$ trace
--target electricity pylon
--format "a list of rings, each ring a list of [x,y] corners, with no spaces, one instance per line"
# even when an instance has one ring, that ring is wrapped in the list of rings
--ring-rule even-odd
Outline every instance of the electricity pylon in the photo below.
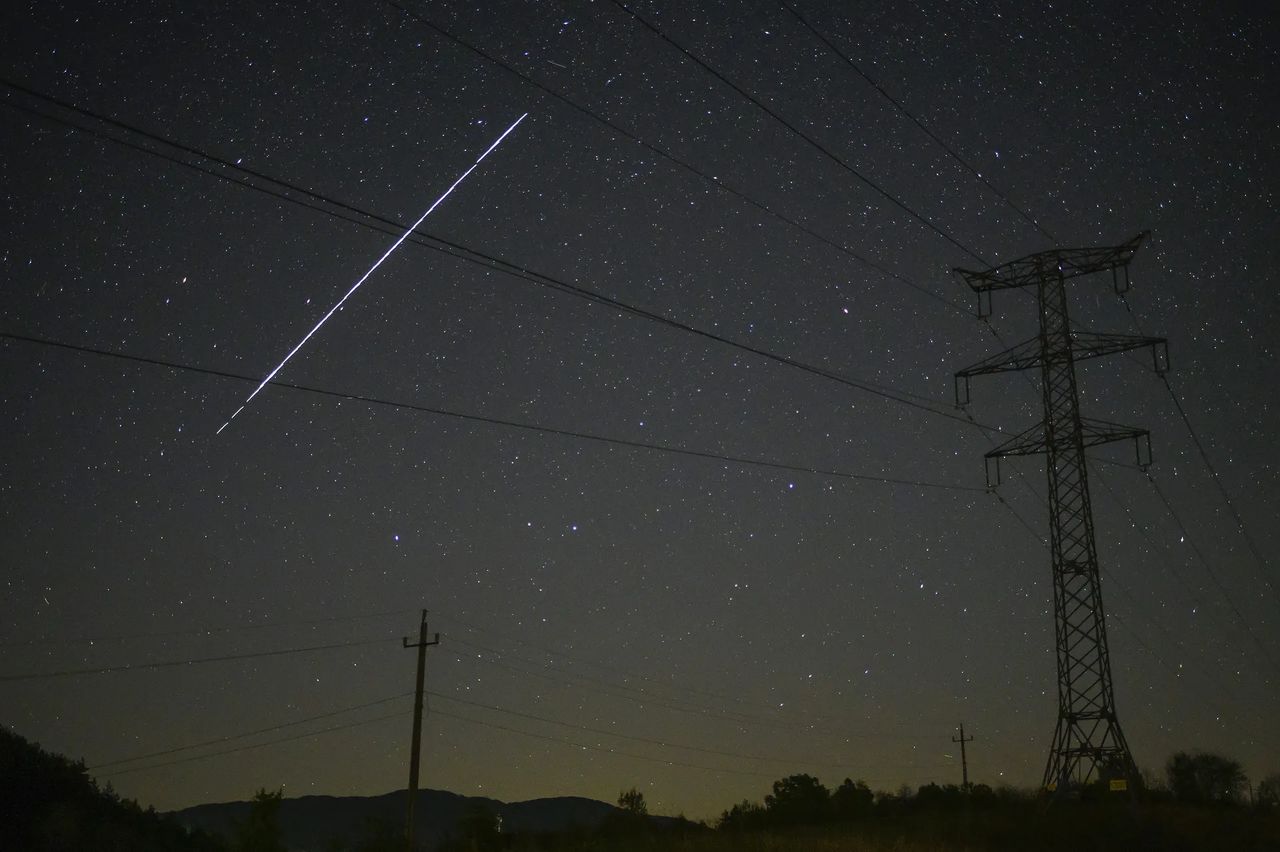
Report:
[[[1065,792],[1099,781],[1108,781],[1112,790],[1126,790],[1137,778],[1137,769],[1116,716],[1085,457],[1086,447],[1133,438],[1141,467],[1150,462],[1149,431],[1080,416],[1074,363],[1078,361],[1150,346],[1156,372],[1168,369],[1167,341],[1163,338],[1091,333],[1070,328],[1066,280],[1110,270],[1117,295],[1129,287],[1128,266],[1146,232],[1119,246],[1046,250],[984,271],[955,270],[978,295],[980,316],[989,315],[991,294],[999,289],[1034,288],[1038,302],[1039,335],[956,373],[957,404],[968,404],[970,378],[976,375],[1039,368],[1041,375],[1043,421],[985,453],[988,487],[998,485],[1000,458],[1044,453],[1046,457],[1054,602],[1059,715],[1043,780],[1044,788]]]

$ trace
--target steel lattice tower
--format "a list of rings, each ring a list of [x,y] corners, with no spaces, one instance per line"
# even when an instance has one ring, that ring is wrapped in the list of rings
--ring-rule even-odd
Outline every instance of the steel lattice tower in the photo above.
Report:
[[[1137,778],[1137,769],[1116,716],[1087,473],[1085,448],[1108,442],[1133,438],[1142,466],[1150,460],[1149,432],[1080,416],[1075,369],[1076,361],[1151,346],[1156,371],[1167,369],[1166,339],[1073,331],[1069,322],[1066,280],[1110,270],[1117,294],[1128,290],[1128,265],[1146,233],[1118,246],[1043,251],[981,272],[955,269],[978,295],[980,315],[988,315],[992,291],[1034,287],[1038,303],[1039,335],[955,374],[957,402],[968,404],[970,377],[983,374],[1038,368],[1041,375],[1043,421],[986,453],[989,488],[999,483],[999,458],[1044,453],[1046,460],[1054,602],[1059,715],[1043,781],[1049,790],[1068,791],[1099,781],[1111,781],[1111,789],[1124,790]]]

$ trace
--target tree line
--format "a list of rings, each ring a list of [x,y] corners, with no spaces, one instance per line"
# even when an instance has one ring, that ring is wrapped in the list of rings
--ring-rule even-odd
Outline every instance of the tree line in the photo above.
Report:
[[[597,825],[537,836],[512,836],[478,799],[451,830],[440,852],[505,852],[511,850],[678,848],[716,850],[738,846],[734,838],[745,833],[802,836],[808,831],[862,832],[862,837],[893,836],[891,845],[912,832],[929,834],[935,848],[1017,848],[984,841],[981,832],[1030,837],[1066,814],[1043,809],[1044,796],[1015,788],[930,783],[913,790],[874,791],[863,781],[846,778],[832,790],[811,774],[793,774],[774,781],[762,801],[739,801],[708,822],[651,816],[643,794],[633,787],[619,794],[616,810]],[[100,789],[81,763],[47,752],[0,727],[0,847],[37,852],[95,850],[139,852],[287,852],[278,821],[283,792],[259,789],[245,818],[228,838],[186,829],[174,819],[116,795],[109,785]],[[1280,772],[1252,785],[1239,762],[1219,754],[1181,751],[1168,758],[1162,776],[1146,776],[1137,795],[1162,822],[1160,848],[1280,849]],[[372,823],[352,842],[333,841],[329,852],[404,852],[403,830],[400,825]],[[1246,830],[1233,844],[1198,846],[1184,827],[1209,824],[1184,821],[1179,815],[1193,811],[1222,814],[1212,831]],[[1119,818],[1126,809],[1113,807],[1101,817],[1117,850],[1133,828]],[[1082,791],[1077,800],[1106,808],[1129,797],[1110,794],[1099,786]]]

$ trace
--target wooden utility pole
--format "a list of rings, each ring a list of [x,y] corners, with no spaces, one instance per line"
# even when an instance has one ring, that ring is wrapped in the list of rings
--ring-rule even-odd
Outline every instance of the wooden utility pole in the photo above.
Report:
[[[411,643],[408,637],[403,638],[403,648],[418,648],[415,703],[413,720],[407,812],[406,837],[406,847],[409,852],[416,852],[415,841],[415,802],[418,790],[420,762],[422,717],[425,673],[425,656],[427,647],[439,644],[439,634],[435,633],[433,638],[428,642],[427,619],[427,610],[422,610],[419,633],[417,642]]]
[[[962,759],[962,778],[963,780],[962,789],[967,792],[969,791],[969,784],[967,768],[967,762],[966,743],[973,740],[972,736],[966,738],[964,732],[963,723],[959,724],[959,737],[952,736],[951,741],[960,744]]]

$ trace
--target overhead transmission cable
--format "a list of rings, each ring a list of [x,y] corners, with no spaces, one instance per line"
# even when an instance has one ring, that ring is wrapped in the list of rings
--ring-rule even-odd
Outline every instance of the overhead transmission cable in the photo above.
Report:
[[[575,741],[527,731],[442,710],[437,709],[432,712],[433,717],[443,717],[540,740],[569,745],[582,750],[588,750],[631,759],[720,773],[758,777],[769,777],[769,773],[711,766],[623,751],[603,746]]]
[[[1160,377],[1179,416],[1190,436],[1199,456],[1224,503],[1229,511],[1259,570],[1259,577],[1270,592],[1280,600],[1280,592],[1267,574],[1267,564],[1256,542],[1246,526],[1243,519],[1226,489],[1213,463],[1208,455],[1203,442],[1192,423],[1180,399],[1166,376]]]
[[[739,705],[744,703],[741,698],[701,689],[664,683],[657,679],[549,649],[539,648],[521,640],[506,639],[546,653],[548,657],[579,661],[619,676],[653,684],[668,693],[699,696],[695,699],[658,694],[645,687],[616,682],[570,669],[549,661],[533,660],[507,651],[453,636],[450,642],[506,660],[514,660],[533,669],[516,669],[540,677],[543,672],[550,672],[605,687],[613,691],[604,693],[631,700],[669,702],[678,706],[668,708],[686,712],[702,713],[706,711],[717,714],[724,718],[743,723],[759,723],[775,726],[781,724],[778,719],[765,717],[746,709],[728,709],[708,703],[707,699]],[[810,712],[792,707],[792,711],[816,721],[837,726],[839,730],[832,729],[827,732],[863,739],[904,739],[919,742],[919,737],[899,737],[892,735],[850,733],[845,726],[848,720]],[[464,624],[457,619],[446,617],[446,621]],[[475,632],[475,628],[463,628]]]
[[[739,725],[751,724],[797,732],[799,728],[770,720],[752,719],[739,712],[710,708],[681,700],[650,695],[634,688],[621,687],[601,679],[564,671],[507,654],[488,652],[489,656],[473,652],[473,656],[464,656],[454,651],[454,658],[460,663],[478,662],[525,677],[531,677],[573,690],[585,690],[635,703],[643,707],[658,707],[688,715],[694,715],[726,721]],[[524,667],[503,661],[513,658],[525,663]],[[451,641],[464,647],[470,644],[456,638]]]
[[[664,42],[771,117],[794,135],[822,154],[826,158],[840,167],[878,195],[966,254],[985,266],[990,264],[986,259],[928,218],[911,207],[835,153],[799,128],[761,100],[731,80],[696,54],[667,35],[663,30],[619,0],[608,0]]]
[[[404,710],[367,719],[332,726],[314,731],[305,732],[262,742],[235,747],[197,755],[191,755],[157,763],[116,769],[108,769],[98,774],[110,777],[162,768],[230,754],[240,753],[279,744],[301,740],[345,730],[361,727],[393,719],[401,719],[411,714],[412,710]]]
[[[986,490],[978,487],[891,477],[796,465],[606,436],[526,422],[475,414],[299,384],[273,380],[272,386],[360,403],[441,416],[462,420],[637,449],[642,449],[761,468],[781,470],[842,479],[964,492],[981,492]],[[68,350],[83,354],[108,357],[141,364],[247,382],[257,382],[261,379],[245,374],[199,367],[174,361],[139,356],[0,331],[0,338]]]
[[[892,270],[845,245],[816,231],[803,223],[777,211],[732,185],[683,159],[666,149],[649,141],[525,73],[516,67],[414,11],[396,0],[383,0],[390,6],[455,45],[504,70],[548,96],[624,138],[700,179],[733,196],[771,217],[842,253],[878,273],[901,283],[957,311],[970,314],[964,307],[903,275]]]
[[[1125,619],[1116,617],[1114,613],[1108,613],[1108,625],[1114,617],[1117,623],[1164,669],[1179,683],[1184,683],[1183,679],[1188,670],[1172,664],[1161,654]],[[1141,613],[1140,603],[1119,579],[1115,572],[1104,572],[1104,581],[1121,594],[1129,604],[1131,613]],[[1224,694],[1238,695],[1237,691],[1227,683],[1213,676],[1212,670],[1197,667],[1192,670],[1212,684],[1213,688]],[[1142,615],[1142,620],[1154,627],[1179,650],[1186,654],[1186,647],[1166,626],[1152,618]],[[1048,543],[1023,520],[1023,525],[1047,551]],[[1119,501],[1118,496],[1107,486],[1112,498]],[[1257,719],[1265,725],[1268,720],[1257,714]],[[1017,516],[1016,512],[1006,503],[1006,507]],[[1241,702],[1242,706],[1254,706],[1247,702]],[[1155,545],[1143,534],[1149,544]]]
[[[843,167],[881,195],[927,226],[936,233],[951,242],[967,254],[985,265],[989,265],[987,261],[970,248],[962,244],[878,185],[871,181],[824,146],[813,139],[754,96],[739,86],[694,53],[677,42],[648,20],[619,0],[609,1],[662,40],[753,104],[768,114],[797,136]],[[785,0],[778,1],[829,47],[839,55],[865,79],[962,165],[1004,200],[1045,236],[1052,240],[1056,239],[1032,217],[1009,200],[922,123],[907,111],[880,86],[811,25]],[[1165,384],[1217,486],[1224,498],[1259,565],[1265,564],[1256,545],[1248,534],[1243,522],[1227,494],[1172,388],[1165,378]],[[1273,593],[1275,588],[1266,577],[1263,581]],[[1039,538],[1021,516],[1017,516],[1020,521]],[[1254,636],[1252,629],[1245,623],[1246,629]],[[1238,608],[1231,602],[1232,609],[1238,612]],[[993,327],[991,332],[999,338]]]
[[[797,136],[857,177],[870,187],[972,257],[985,265],[990,265],[987,261],[970,248],[962,244],[860,173],[818,142],[788,121],[766,104],[729,79],[700,57],[674,40],[653,23],[633,10],[621,0],[608,0],[614,5],[626,13],[656,36],[773,118]],[[1211,476],[1229,508],[1260,569],[1265,565],[1260,552],[1229,497],[1186,413],[1167,378],[1161,377]],[[1268,661],[1275,667],[1275,661],[1248,624],[1243,618],[1215,575],[1211,574],[1231,606]],[[1272,593],[1276,594],[1276,589],[1264,573],[1263,582]],[[1161,491],[1161,495],[1172,515],[1173,509]],[[790,11],[795,12],[788,4],[780,0]],[[1052,240],[1052,235],[1040,229]],[[1135,327],[1142,332],[1135,319]],[[1031,221],[1039,228],[1038,222]],[[804,19],[796,13],[796,18]],[[931,138],[937,138],[930,132]]]
[[[547,656],[579,663],[625,677],[650,683],[668,690],[700,695],[717,700],[740,704],[744,703],[740,695],[732,695],[696,687],[674,685],[655,677],[621,669],[615,665],[555,648],[540,645],[530,642],[526,639],[477,625],[452,615],[439,616],[447,625],[451,623],[469,633],[494,636],[504,641],[546,654]]]
[[[1180,516],[1174,508],[1168,497],[1152,474],[1148,471],[1144,474],[1168,512],[1182,533],[1183,537],[1197,556],[1202,566],[1250,638],[1257,647],[1262,655],[1275,670],[1280,674],[1280,665],[1246,619],[1207,558],[1202,551],[1194,538],[1188,531]]]
[[[406,716],[408,711],[402,711],[260,742],[200,753],[139,766],[120,766],[222,744],[335,716],[409,697],[412,692],[401,694],[263,728],[90,766],[89,771],[107,777],[157,769],[324,735]],[[846,768],[854,764],[809,759],[747,754],[643,737],[566,722],[517,710],[470,700],[427,689],[426,694],[466,706],[578,731],[677,750],[689,751],[740,760]],[[490,728],[622,757],[710,771],[769,777],[767,773],[723,767],[713,767],[660,757],[621,751],[597,744],[584,743],[510,727],[488,721],[433,708],[431,716],[455,719]],[[912,764],[895,767],[912,770],[946,768],[952,765],[921,766]]]
[[[600,677],[568,670],[548,662],[533,660],[505,651],[465,640],[454,636],[450,642],[478,651],[489,654],[495,659],[484,662],[493,664],[497,661],[503,661],[501,666],[561,683],[556,677],[566,677],[604,688],[599,691],[609,695],[640,703],[647,702],[680,712],[710,715],[743,724],[754,721],[777,724],[776,720],[770,720],[748,712],[739,710],[729,710],[686,699],[657,695],[643,688],[616,683]],[[509,660],[523,664],[526,668],[511,664]]]
[[[844,51],[836,45],[804,16],[789,0],[778,0],[779,5],[787,11],[807,30],[837,56],[901,114],[909,120],[931,140],[940,147],[964,170],[978,180],[1030,225],[1051,242],[1056,242],[1057,238],[1026,210],[1015,203],[933,131],[891,94]]]
[[[1225,487],[1197,431],[1191,421],[1181,400],[1174,389],[1166,371],[1158,375],[1173,404],[1175,410],[1187,431],[1210,478],[1233,519],[1253,558],[1258,575],[1264,585],[1276,600],[1280,602],[1280,591],[1272,581],[1267,563]],[[1146,336],[1141,323],[1125,295],[1121,293],[1120,300],[1135,331],[1141,336]],[[1168,505],[1167,499],[1161,492],[1160,497]],[[1190,536],[1183,527],[1183,534],[1190,540]]]
[[[1239,624],[1258,647],[1269,664],[1276,668],[1276,663],[1266,648],[1262,644],[1226,589],[1220,581],[1182,523],[1179,517],[1149,471],[1116,462],[1109,462],[1115,466],[1137,470],[1145,475],[1162,499],[1167,511],[1182,532],[1184,539],[1191,541],[1193,549],[1223,598],[1234,613]],[[995,497],[1033,537],[1047,549],[1048,543],[1041,534],[993,488],[991,492]],[[1047,501],[1036,492],[1025,479],[1020,476],[1020,481],[1028,492],[1047,509]],[[1093,461],[1108,462],[1108,460],[1090,456]],[[1146,647],[1142,639],[1135,634],[1135,638]],[[992,332],[999,339],[998,333],[992,327]]]
[[[868,380],[854,378],[732,339],[527,268],[462,245],[415,231],[415,238],[408,241],[540,285],[589,300],[688,333],[938,416],[991,432],[1002,432],[1000,428],[968,419],[943,408],[947,403]],[[238,173],[279,186],[323,203],[335,206],[391,228],[404,230],[404,223],[361,209],[356,206],[248,168],[190,146],[77,106],[0,77],[0,84],[39,100],[173,148]],[[273,197],[384,233],[393,233],[368,222],[361,222],[250,182],[237,179],[142,146],[122,141],[110,135],[6,101],[5,105],[155,156],[248,189],[264,192]],[[424,244],[423,239],[439,245]]]
[[[711,772],[765,778],[773,777],[771,773],[706,765],[624,751],[604,746],[576,741],[532,732],[492,722],[480,720],[443,710],[434,710],[433,716],[453,719],[531,738],[568,745],[581,749],[603,753],[615,756],[684,768],[691,768]]]
[[[1130,525],[1146,543],[1153,554],[1163,551],[1167,558],[1160,560],[1162,565],[1167,566],[1173,575],[1177,588],[1191,589],[1190,580],[1182,574],[1176,566],[1177,562],[1168,545],[1156,542],[1134,515],[1128,502],[1121,499],[1109,482],[1108,477],[1099,472],[1098,479],[1113,502],[1120,507]],[[1168,628],[1164,623],[1153,618],[1147,618],[1148,622],[1157,628],[1172,647],[1186,656],[1191,656],[1191,650],[1184,639]],[[1212,687],[1224,693],[1230,693],[1232,689],[1228,682],[1218,679],[1216,668],[1195,669],[1212,682]],[[1188,602],[1197,609],[1216,614],[1215,609],[1209,609],[1195,597],[1188,596]]]
[[[467,706],[501,713],[523,719],[554,725],[579,731],[673,749],[746,760],[819,766],[834,768],[847,768],[853,764],[846,762],[835,762],[805,758],[785,757],[755,754],[749,754],[709,748],[671,741],[642,737],[615,731],[576,724],[498,706],[461,698],[448,694],[427,690],[428,695]]]
[[[761,777],[773,777],[770,773],[711,766],[621,751],[614,749],[536,733],[476,719],[442,710],[434,710],[433,716],[445,717],[542,740],[570,745],[576,748],[605,753],[616,756],[687,768],[691,768],[720,773]],[[951,769],[954,765],[949,763],[929,766],[910,766],[905,768],[918,771],[945,768]],[[846,768],[853,768],[854,764],[845,764]]]
[[[325,617],[312,619],[274,621],[252,624],[228,625],[165,631],[157,631],[64,638],[48,637],[19,641],[0,641],[0,647],[42,646],[78,644],[93,644],[111,642],[124,642],[138,639],[163,638],[182,636],[205,636],[221,633],[276,629],[303,626],[308,626],[364,620],[420,612],[418,608],[402,609],[354,615]]]
[[[1009,503],[994,489],[990,492],[998,501],[1033,538],[1047,551],[1050,547],[1045,538]],[[1176,675],[1180,674],[1163,659],[1143,638],[1133,627],[1125,624],[1125,628],[1135,640],[1169,671]],[[1106,581],[1112,584],[1130,603],[1135,611],[1139,610],[1137,602],[1113,573],[1108,572],[1105,576]],[[1047,502],[1022,478],[1022,485],[1047,509]],[[1163,632],[1167,633],[1167,628],[1153,620],[1147,620]],[[1119,499],[1104,481],[1104,484],[1115,500]],[[1128,514],[1128,507],[1121,505]],[[1181,649],[1181,643],[1175,643]]]
[[[1275,569],[1269,569],[1266,561],[1224,485],[1198,433],[1188,415],[1166,372],[1158,375],[1161,380],[1181,421],[1189,434],[1200,458],[1223,502],[1230,513],[1255,562],[1260,579],[1276,600],[1280,602],[1280,592],[1268,574]],[[1144,335],[1142,325],[1127,298],[1121,295],[1121,302],[1134,328],[1140,335]]]
[[[52,679],[85,675],[182,667],[209,663],[255,659],[365,646],[398,640],[398,637],[383,638],[310,646],[186,659],[136,663],[97,667],[88,667],[41,672],[13,674],[0,674],[0,682],[14,682]]]
[[[742,726],[763,727],[795,733],[814,733],[874,741],[895,740],[918,742],[929,737],[852,732],[840,722],[837,728],[820,728],[810,724],[799,724],[738,710],[729,710],[686,699],[655,695],[640,688],[621,685],[596,677],[566,670],[550,665],[471,643],[454,637],[450,643],[482,651],[474,656],[463,656],[454,651],[454,658],[460,663],[479,662],[526,677],[531,677],[574,690],[584,690],[634,703],[643,707],[659,707],[680,713],[725,721]],[[524,665],[513,664],[509,659]]]
[[[320,720],[325,719],[411,697],[415,694],[414,690],[338,709],[332,711],[235,734],[228,735],[204,741],[165,749],[91,765],[87,767],[90,772],[130,763],[136,763],[183,752],[214,746]]]
[[[431,712],[432,717],[448,718],[527,737],[572,746],[577,749],[604,753],[619,757],[720,773],[758,777],[771,777],[769,773],[723,767],[717,767],[622,751],[594,744],[580,742],[527,731],[434,708]],[[185,756],[158,763],[100,771],[99,775],[110,777],[162,768],[232,754],[245,752],[283,743],[301,740],[394,719],[403,718],[409,711],[393,713],[261,742],[201,754]]]

